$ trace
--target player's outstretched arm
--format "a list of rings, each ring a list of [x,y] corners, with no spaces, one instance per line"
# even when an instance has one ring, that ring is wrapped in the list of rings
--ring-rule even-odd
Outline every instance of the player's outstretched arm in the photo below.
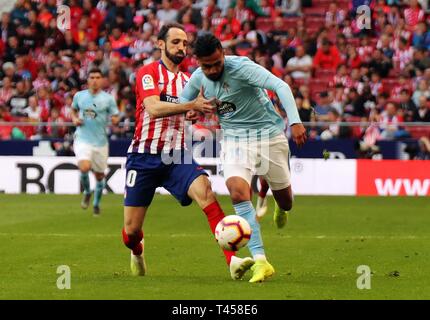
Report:
[[[215,107],[214,107],[211,100],[207,100],[202,94],[199,94],[194,100],[187,102],[177,104],[163,101],[161,101],[159,96],[151,96],[144,99],[144,104],[151,118],[157,118],[180,114],[193,110],[205,113],[212,113]]]
[[[288,84],[283,81],[261,66],[248,59],[244,61],[240,67],[236,71],[237,75],[235,76],[243,80],[247,81],[250,85],[270,90],[276,92],[287,114],[289,124],[291,127],[293,141],[300,147],[306,142],[306,131],[301,121],[295,101],[291,90]]]

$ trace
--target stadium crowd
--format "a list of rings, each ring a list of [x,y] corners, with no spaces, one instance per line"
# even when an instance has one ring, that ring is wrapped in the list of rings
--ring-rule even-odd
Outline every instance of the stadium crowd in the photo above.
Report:
[[[161,53],[156,47],[156,35],[161,25],[173,20],[182,23],[188,33],[191,45],[181,68],[191,73],[198,67],[192,55],[192,44],[197,35],[210,31],[220,38],[227,53],[247,56],[286,81],[292,87],[302,121],[316,124],[308,126],[310,138],[329,139],[337,137],[358,137],[363,150],[371,149],[379,139],[418,138],[429,133],[421,127],[404,127],[402,122],[430,122],[430,30],[430,8],[427,1],[380,0],[371,2],[371,28],[362,25],[363,19],[357,13],[357,7],[367,1],[335,0],[70,0],[17,0],[12,12],[4,12],[0,17],[0,121],[46,122],[46,126],[0,126],[0,139],[18,138],[63,137],[72,130],[62,124],[69,122],[73,94],[85,87],[88,69],[98,66],[106,75],[105,89],[116,97],[124,125],[111,129],[111,138],[131,138],[134,128],[134,71],[141,65],[159,59]],[[70,28],[63,32],[57,28],[57,7],[62,4],[69,6],[71,19]],[[345,127],[335,123],[344,122],[358,122],[356,127]],[[371,122],[371,126],[361,126],[360,122]],[[272,99],[279,104],[276,97],[268,91]],[[214,124],[212,119],[206,125]]]

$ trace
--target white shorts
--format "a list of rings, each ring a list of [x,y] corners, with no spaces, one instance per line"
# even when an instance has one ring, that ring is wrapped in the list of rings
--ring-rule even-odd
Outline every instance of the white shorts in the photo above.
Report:
[[[95,172],[100,173],[104,173],[107,167],[107,163],[109,151],[109,147],[107,143],[105,146],[100,147],[91,145],[86,143],[75,141],[74,144],[74,152],[78,162],[83,160],[87,160],[91,162],[91,169]]]
[[[291,183],[290,181],[291,177],[289,167],[289,148],[288,141],[283,133],[273,138],[260,141],[249,141],[242,142],[227,140],[222,140],[221,159],[221,170],[226,181],[231,177],[236,176],[240,177],[247,181],[250,186],[253,175],[263,176],[272,190],[279,190],[287,188]]]

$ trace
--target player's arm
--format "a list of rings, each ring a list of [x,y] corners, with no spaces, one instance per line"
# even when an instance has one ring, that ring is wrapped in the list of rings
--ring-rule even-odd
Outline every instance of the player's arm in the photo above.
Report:
[[[157,118],[169,116],[179,114],[186,113],[189,111],[196,110],[200,112],[207,113],[213,112],[214,107],[211,103],[211,100],[204,99],[203,95],[198,95],[197,98],[189,102],[181,103],[177,104],[163,101],[161,101],[159,96],[150,96],[144,99],[144,104],[151,118]]]
[[[301,121],[295,101],[291,90],[288,84],[283,81],[261,66],[248,59],[236,71],[240,79],[244,80],[252,86],[258,87],[270,90],[277,93],[281,103],[287,114],[289,126],[290,124],[293,139],[298,146],[302,146],[306,140],[306,131]]]
[[[111,122],[113,126],[117,126],[119,124],[120,120],[120,115],[119,111],[115,98],[112,96],[110,96],[109,105],[109,112],[111,116]]]
[[[158,118],[185,113],[191,110],[196,109],[203,112],[212,112],[214,107],[211,105],[209,100],[204,99],[203,95],[198,95],[194,100],[178,104],[162,101],[160,99],[160,92],[154,79],[156,79],[156,75],[151,73],[150,70],[142,70],[142,73],[138,73],[136,87],[138,92],[143,99],[146,110],[151,118]]]
[[[78,93],[76,93],[73,98],[71,112],[71,117],[72,121],[75,126],[81,126],[83,122],[81,118],[80,120],[79,114],[78,95]]]
[[[198,97],[200,92],[203,96],[203,88],[197,84],[201,84],[201,70],[199,69],[193,73],[189,81],[184,88],[181,94],[180,99],[180,103],[186,103],[192,101]],[[203,113],[194,109],[187,112],[186,115],[186,120],[195,122],[200,119],[203,115]]]

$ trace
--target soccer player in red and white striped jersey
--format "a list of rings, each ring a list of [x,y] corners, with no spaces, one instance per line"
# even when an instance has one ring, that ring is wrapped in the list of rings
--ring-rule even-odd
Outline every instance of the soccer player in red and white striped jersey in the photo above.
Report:
[[[156,61],[140,68],[136,75],[136,127],[134,136],[128,151],[126,167],[126,182],[124,206],[124,227],[122,232],[125,245],[131,250],[131,270],[134,275],[144,275],[146,271],[144,259],[143,233],[142,228],[145,215],[152,200],[157,187],[164,187],[184,206],[190,205],[193,199],[206,214],[212,233],[220,220],[225,216],[216,199],[205,171],[193,159],[191,163],[184,163],[184,126],[185,114],[191,119],[198,114],[194,111],[206,113],[213,112],[214,108],[212,101],[205,99],[201,94],[193,101],[187,103],[179,104],[179,97],[185,85],[189,79],[188,75],[179,71],[179,66],[185,57],[186,48],[188,44],[187,36],[182,26],[178,24],[166,24],[161,29],[158,36],[158,45],[162,53],[160,61]],[[250,258],[241,259],[235,256],[234,252],[223,251],[233,279],[240,279],[244,274],[255,262]],[[171,154],[180,156],[174,160],[181,160],[167,163],[165,159],[172,160]]]

